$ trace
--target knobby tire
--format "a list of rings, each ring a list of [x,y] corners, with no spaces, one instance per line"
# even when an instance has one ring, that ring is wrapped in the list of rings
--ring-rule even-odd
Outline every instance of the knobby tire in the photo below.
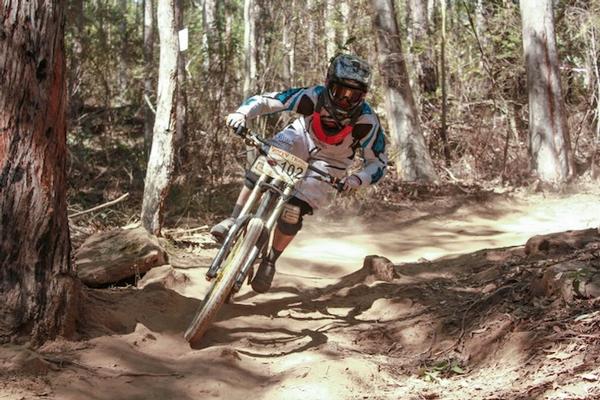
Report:
[[[264,222],[258,218],[254,218],[249,221],[245,231],[241,233],[237,240],[233,245],[231,252],[227,257],[217,275],[214,279],[208,292],[205,296],[192,322],[186,331],[184,336],[187,341],[192,344],[197,343],[203,336],[218,312],[229,296],[237,277],[241,267],[244,263],[259,239],[263,230]]]

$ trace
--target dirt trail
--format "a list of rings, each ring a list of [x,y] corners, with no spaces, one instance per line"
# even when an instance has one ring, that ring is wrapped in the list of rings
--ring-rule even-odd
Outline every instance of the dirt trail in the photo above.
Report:
[[[258,296],[246,288],[237,296],[235,304],[226,307],[199,349],[191,350],[181,336],[205,289],[204,268],[179,269],[192,278],[190,283],[174,292],[153,285],[142,290],[92,291],[88,294],[86,340],[81,342],[54,342],[43,348],[44,354],[64,361],[44,362],[49,372],[43,377],[0,379],[0,399],[202,399],[207,398],[256,399],[464,399],[561,398],[584,399],[600,398],[598,366],[584,371],[588,378],[566,379],[555,385],[559,369],[551,369],[545,364],[530,364],[536,356],[528,347],[537,336],[520,330],[514,314],[494,309],[476,299],[504,297],[502,274],[484,278],[493,257],[509,262],[513,255],[479,253],[439,264],[424,262],[443,256],[470,253],[480,249],[522,245],[531,235],[600,226],[600,202],[596,195],[573,195],[567,198],[547,198],[537,195],[524,200],[496,200],[492,202],[432,207],[429,212],[416,210],[386,214],[366,223],[357,218],[323,222],[315,218],[309,221],[280,264],[271,293]],[[390,283],[375,281],[357,272],[367,254],[381,254],[398,265],[399,277]],[[584,361],[573,348],[560,366],[573,370]],[[19,349],[3,349],[2,358],[22,356]],[[486,314],[487,320],[470,320],[471,314]],[[560,358],[562,342],[550,348]],[[471,273],[488,286],[472,281]],[[459,338],[464,340],[460,348],[453,348]],[[516,388],[530,397],[517,397]]]

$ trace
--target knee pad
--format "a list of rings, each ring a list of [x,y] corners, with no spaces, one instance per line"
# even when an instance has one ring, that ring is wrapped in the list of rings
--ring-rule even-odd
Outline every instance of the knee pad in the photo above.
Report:
[[[277,226],[282,233],[293,236],[302,228],[302,211],[300,206],[289,203],[285,204],[282,212],[278,220]]]

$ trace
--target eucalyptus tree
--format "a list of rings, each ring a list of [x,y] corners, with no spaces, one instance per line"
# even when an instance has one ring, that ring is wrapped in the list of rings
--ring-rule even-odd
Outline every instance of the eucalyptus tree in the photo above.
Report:
[[[59,335],[69,336],[75,333],[79,291],[71,261],[66,196],[66,100],[64,34],[64,1],[33,0],[26,2],[4,2],[0,9],[3,16],[0,27],[0,165],[0,292],[2,300],[0,307],[0,342],[5,342],[21,335],[31,335],[34,344]]]
[[[556,43],[552,0],[520,0],[522,24],[524,54],[527,73],[527,81],[529,101],[529,120],[530,152],[533,170],[542,182],[562,184],[569,179],[573,173],[570,146],[570,142],[565,107],[562,95],[558,55],[556,49]]]
[[[372,0],[373,12],[373,25],[377,35],[378,49],[378,63],[386,100],[386,113],[393,144],[398,152],[396,158],[399,176],[404,180],[413,181],[435,181],[437,176],[421,130],[418,114],[409,80],[406,65],[402,53],[402,49],[394,4],[392,0]]]
[[[146,173],[141,216],[142,224],[147,231],[155,235],[159,234],[162,227],[165,203],[173,178],[175,166],[175,135],[177,128],[177,106],[179,51],[179,44],[177,28],[177,17],[175,9],[179,0],[159,0],[158,5],[158,27],[160,43],[160,52],[158,84],[158,97],[154,128],[152,145]]]

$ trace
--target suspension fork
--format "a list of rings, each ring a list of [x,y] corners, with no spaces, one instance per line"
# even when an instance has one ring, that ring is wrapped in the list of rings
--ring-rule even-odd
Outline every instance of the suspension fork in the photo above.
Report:
[[[263,231],[256,245],[252,250],[249,256],[240,270],[234,286],[234,291],[238,291],[241,287],[243,282],[261,251],[266,250],[268,253],[271,235],[271,234],[275,224],[280,216],[284,206],[291,196],[293,188],[287,185],[282,192],[278,191],[279,196],[278,197],[277,202],[270,212],[263,218],[259,211],[256,216],[262,218],[265,224],[263,228]],[[263,199],[259,208],[264,208],[268,212],[272,201],[271,196],[275,195],[272,191],[273,189],[268,189],[264,196],[269,196]]]
[[[213,279],[217,274],[222,263],[229,253],[230,249],[234,243],[234,239],[238,236],[239,231],[245,226],[251,217],[250,211],[253,207],[256,200],[260,197],[262,190],[262,186],[265,182],[268,176],[261,174],[245,204],[228,233],[224,241],[217,254],[214,258],[206,274],[206,278],[209,280]]]

